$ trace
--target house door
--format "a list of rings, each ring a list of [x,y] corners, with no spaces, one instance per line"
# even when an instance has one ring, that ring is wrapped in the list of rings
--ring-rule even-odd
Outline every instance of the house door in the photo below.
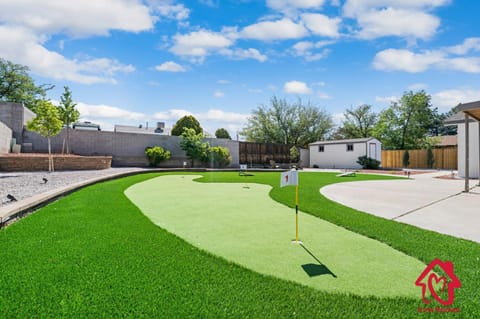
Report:
[[[370,150],[369,148],[369,157],[375,159],[377,159],[377,145],[374,143],[370,143],[369,146]]]

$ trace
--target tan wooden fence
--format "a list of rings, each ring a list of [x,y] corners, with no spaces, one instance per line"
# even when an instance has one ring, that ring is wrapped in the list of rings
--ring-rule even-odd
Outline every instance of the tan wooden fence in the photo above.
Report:
[[[434,163],[432,168],[437,169],[448,169],[455,170],[458,168],[457,145],[452,147],[436,148],[432,149],[434,157]],[[403,162],[404,150],[382,150],[382,159],[381,163],[383,168],[403,168]],[[407,168],[429,168],[427,162],[427,149],[422,149],[420,150],[409,150],[409,160],[410,164]]]

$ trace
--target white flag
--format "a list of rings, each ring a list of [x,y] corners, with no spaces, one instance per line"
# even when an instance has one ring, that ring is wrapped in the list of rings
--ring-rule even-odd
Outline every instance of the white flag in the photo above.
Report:
[[[294,186],[298,185],[298,171],[296,170],[289,170],[291,171],[282,172],[281,175],[281,181],[280,186],[283,187],[291,185]]]

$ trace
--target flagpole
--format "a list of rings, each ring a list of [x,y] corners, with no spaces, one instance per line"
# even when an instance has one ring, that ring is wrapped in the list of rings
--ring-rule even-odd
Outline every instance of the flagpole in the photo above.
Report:
[[[298,236],[298,195],[299,191],[298,193],[299,187],[297,182],[296,189],[296,243],[300,242],[299,241]]]

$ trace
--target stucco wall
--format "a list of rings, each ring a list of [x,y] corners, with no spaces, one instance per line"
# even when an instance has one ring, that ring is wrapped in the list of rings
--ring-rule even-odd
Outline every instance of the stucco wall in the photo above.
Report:
[[[478,122],[474,123],[470,123],[469,138],[469,176],[472,178],[479,178],[479,152],[480,148],[479,141],[479,126]],[[465,124],[458,124],[458,175],[461,177],[465,177]]]
[[[2,154],[9,153],[10,149],[12,133],[12,130],[3,123],[0,120],[0,154]]]
[[[323,144],[324,150],[323,152],[319,152],[319,145],[312,145],[309,147],[310,151],[310,167],[316,165],[320,168],[342,168],[357,169],[362,167],[357,162],[358,158],[365,155],[374,158],[375,154],[370,154],[369,144],[372,143],[377,144],[376,159],[381,162],[381,144],[375,140],[370,140],[372,141],[357,143],[353,143],[353,151],[347,151],[347,144],[343,143],[333,144]]]
[[[112,162],[112,166],[147,166],[148,162],[144,154],[146,146],[160,146],[170,151],[172,155],[171,159],[161,163],[161,167],[182,167],[185,161],[190,165],[185,153],[180,147],[180,138],[175,136],[169,136],[153,134],[141,134],[101,131],[79,130],[70,129],[70,149],[72,153],[80,155],[110,155],[113,157]],[[238,167],[239,163],[239,151],[238,142],[224,139],[205,139],[213,146],[224,146],[229,148],[232,158],[232,167]],[[47,139],[33,132],[25,130],[23,134],[24,139],[24,143],[32,143],[34,152],[47,152],[48,146]],[[61,153],[63,141],[66,136],[66,128],[61,133],[52,139],[52,152]]]

